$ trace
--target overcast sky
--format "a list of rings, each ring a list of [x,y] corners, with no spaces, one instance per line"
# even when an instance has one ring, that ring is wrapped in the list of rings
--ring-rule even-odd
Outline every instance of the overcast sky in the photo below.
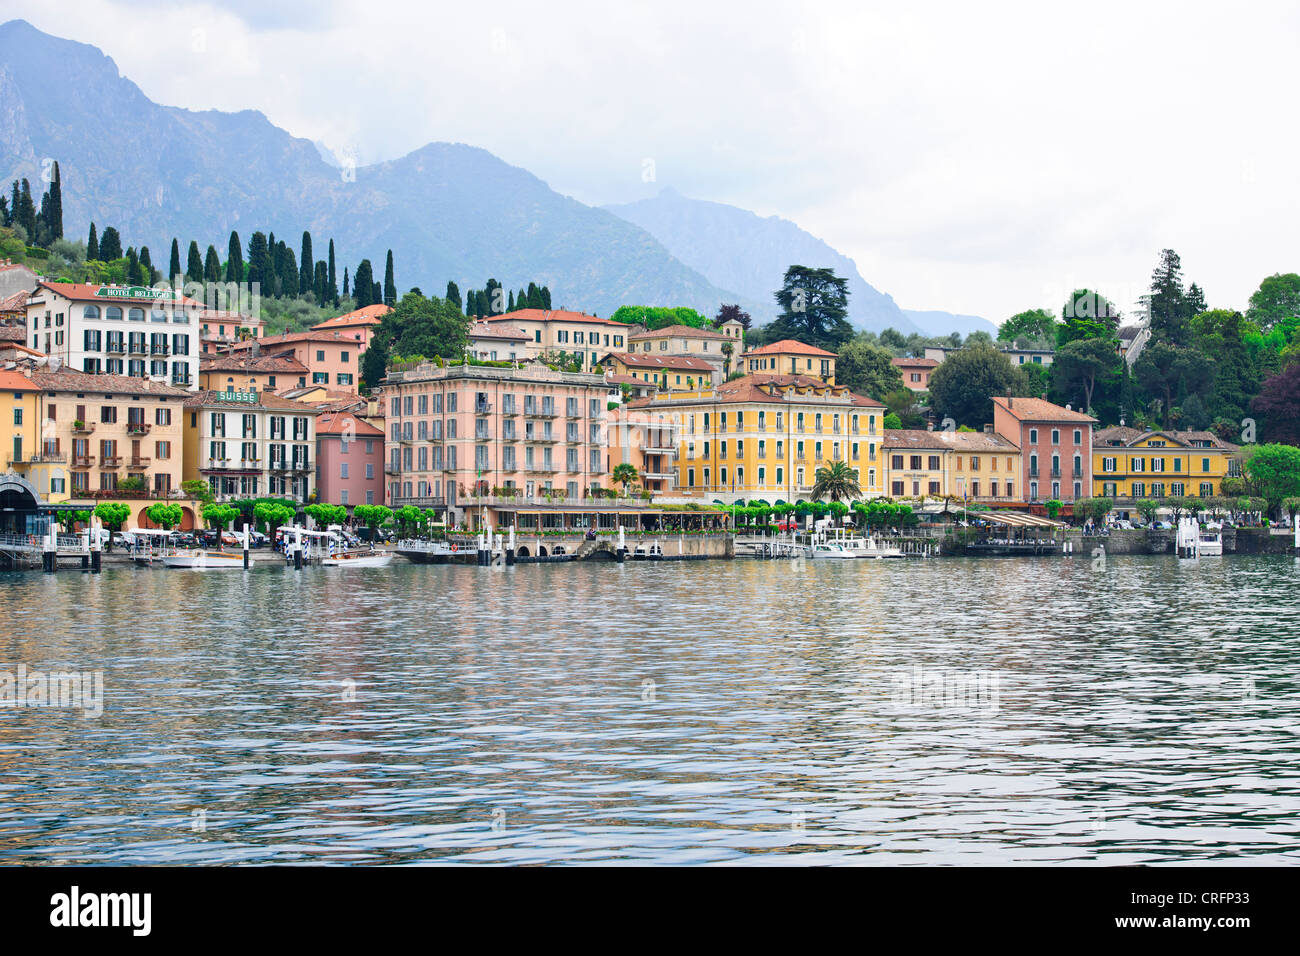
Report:
[[[322,142],[361,163],[396,157],[433,140],[473,143],[535,173],[560,192],[594,205],[642,198],[664,187],[792,220],[856,260],[863,277],[907,308],[973,313],[998,321],[1023,308],[1058,305],[1073,286],[1096,287],[1126,309],[1144,289],[1161,247],[1173,247],[1212,306],[1243,308],[1262,277],[1300,269],[1296,235],[1299,126],[1294,119],[1298,14],[1296,6],[1125,2],[1061,6],[1038,3],[792,3],[716,2],[431,4],[407,0],[228,0],[218,5],[154,0],[0,0],[0,18],[22,17],[47,32],[96,44],[156,102],[192,108],[257,109],[295,135]]]

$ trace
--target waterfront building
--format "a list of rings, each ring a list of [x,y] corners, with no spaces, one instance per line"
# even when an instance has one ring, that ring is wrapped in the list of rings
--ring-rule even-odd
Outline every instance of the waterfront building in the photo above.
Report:
[[[885,411],[880,403],[814,377],[754,373],[709,390],[675,393],[655,400],[630,403],[629,409],[653,412],[677,433],[676,494],[725,501],[758,499],[791,502],[809,497],[818,467],[841,460],[858,471],[863,498],[882,494],[885,468],[880,449]]]
[[[607,473],[604,426],[609,387],[600,375],[557,371],[535,362],[519,368],[461,365],[440,366],[430,361],[393,367],[384,381],[382,397],[386,404],[388,504],[399,507],[406,503],[453,512],[475,495],[485,496],[497,488],[530,499],[540,496],[580,499],[602,486]]]
[[[563,310],[522,309],[483,320],[487,325],[518,329],[528,337],[522,345],[521,357],[532,359],[542,355],[564,352],[577,357],[584,371],[599,363],[599,355],[609,351],[624,351],[627,346],[627,336],[639,328],[585,313]]]
[[[621,405],[609,414],[606,429],[606,443],[608,455],[608,470],[611,475],[619,464],[631,464],[636,470],[640,487],[656,497],[677,495],[677,458],[679,446],[681,416],[654,403],[637,402],[635,406]],[[611,486],[622,488],[611,481]]]
[[[1188,497],[1206,498],[1221,495],[1223,478],[1241,476],[1241,448],[1208,431],[1144,430],[1121,426],[1099,429],[1093,435],[1093,471],[1101,496],[1117,499],[1119,503],[1131,503],[1143,498]]]
[[[308,370],[308,384],[329,386],[352,393],[357,392],[362,346],[358,339],[336,331],[308,331],[267,336],[258,340],[237,343],[231,347],[232,354],[246,354],[293,357]]]
[[[609,401],[617,403],[621,403],[638,399],[655,397],[659,391],[657,383],[628,374],[619,374],[605,369],[604,378],[606,383],[610,390]]]
[[[249,351],[200,358],[199,383],[200,389],[223,391],[281,391],[292,388],[307,387],[308,368],[292,355],[259,355]]]
[[[1069,406],[1061,407],[1043,399],[1020,397],[994,397],[994,431],[1020,448],[1022,473],[1020,483],[1028,502],[1037,503],[1052,499],[1070,502],[1093,496],[1092,429],[1098,423],[1094,418],[1074,410]]]
[[[468,332],[468,347],[471,357],[485,361],[509,361],[524,360],[531,357],[526,351],[525,347],[529,340],[529,335],[522,330],[505,322],[491,322],[475,321],[470,324]]]
[[[42,433],[39,412],[39,386],[18,369],[0,369],[0,459],[3,463],[3,471],[21,473],[34,483],[42,496],[48,497],[51,486],[51,473],[43,459],[41,439]],[[66,474],[62,469],[59,473],[66,492]],[[59,464],[51,461],[49,465]]]
[[[384,430],[347,411],[323,411],[316,422],[317,452],[317,490],[319,500],[325,503],[345,505],[350,508],[358,504],[384,504],[385,481],[383,469],[385,447]]]
[[[305,503],[315,487],[316,420],[320,411],[312,406],[285,399],[267,391],[201,390],[186,401],[184,417],[184,478],[206,480],[215,495],[222,498],[289,497]]]
[[[391,307],[382,303],[377,303],[324,321],[311,327],[312,331],[334,333],[356,340],[360,346],[359,353],[363,355],[377,327],[381,324],[383,316],[392,311]]]
[[[720,366],[698,356],[633,353],[606,353],[601,360],[601,365],[615,374],[641,380],[664,392],[683,391],[695,391],[711,388],[715,383],[724,380]]]
[[[173,291],[150,288],[40,281],[27,302],[27,344],[33,349],[81,372],[153,379],[179,387],[197,388],[199,315],[203,304]]]
[[[204,309],[197,313],[202,355],[215,355],[228,350],[230,346],[241,341],[251,341],[262,337],[266,333],[261,318],[250,314],[234,311]]]
[[[921,358],[904,357],[891,359],[891,363],[898,368],[902,376],[904,386],[913,391],[920,392],[927,391],[930,376],[940,363],[932,358]]]
[[[740,351],[740,341],[734,334],[734,327],[739,328],[741,323],[732,322],[726,331],[693,327],[684,325],[673,325],[646,331],[635,331],[628,336],[629,345],[626,351],[640,356],[691,357],[704,360],[714,367],[716,381],[722,382]]]
[[[25,474],[50,502],[113,496],[125,478],[140,479],[139,494],[165,498],[179,488],[182,472],[182,405],[191,392],[153,380],[105,374],[91,374],[64,367],[53,370],[29,362],[22,373],[39,388],[35,413],[39,426],[39,446],[33,446]]]
[[[1020,503],[1020,450],[1009,440],[991,431],[974,432],[921,430],[886,430],[883,443],[887,471],[886,484],[888,496],[894,497],[962,499],[977,503],[1003,506]]]
[[[740,369],[748,374],[770,373],[775,374],[802,375],[815,377],[830,385],[835,385],[835,372],[836,354],[795,340],[786,339],[744,352],[741,357]]]

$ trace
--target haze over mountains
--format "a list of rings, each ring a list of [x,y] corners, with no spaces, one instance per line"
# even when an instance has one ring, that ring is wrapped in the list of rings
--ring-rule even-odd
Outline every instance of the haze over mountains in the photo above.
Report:
[[[491,276],[513,289],[532,281],[550,286],[555,305],[607,315],[622,304],[687,305],[711,315],[722,302],[740,302],[761,324],[774,315],[773,293],[789,263],[831,267],[850,280],[850,319],[856,327],[940,334],[969,327],[968,317],[945,319],[946,313],[906,313],[861,277],[852,261],[786,219],[761,217],[724,204],[686,199],[671,191],[641,202],[599,209],[558,194],[534,175],[473,146],[434,142],[396,160],[342,170],[318,145],[274,126],[259,112],[192,111],[153,103],[96,47],[47,35],[24,21],[11,21],[0,28],[0,183],[27,176],[36,188],[46,158],[58,159],[62,175],[65,230],[69,237],[83,238],[90,222],[118,227],[125,243],[149,246],[156,264],[164,262],[172,237],[214,244],[223,255],[230,230],[239,230],[245,245],[255,229],[272,230],[295,248],[302,229],[310,230],[317,244],[335,238],[340,272],[368,256],[380,270],[386,249],[394,250],[399,291],[418,285],[427,293],[440,293],[448,278],[474,288]]]

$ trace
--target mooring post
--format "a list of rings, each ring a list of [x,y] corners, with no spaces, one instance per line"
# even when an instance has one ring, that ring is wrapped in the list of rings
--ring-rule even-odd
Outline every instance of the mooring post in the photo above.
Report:
[[[515,526],[512,524],[509,528],[506,548],[505,553],[505,564],[512,567],[516,561],[516,557]]]

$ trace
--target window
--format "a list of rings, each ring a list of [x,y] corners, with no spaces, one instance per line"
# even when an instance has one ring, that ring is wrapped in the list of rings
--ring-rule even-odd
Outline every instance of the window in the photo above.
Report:
[[[1038,429],[1030,429],[1029,434],[1029,444],[1038,444]]]
[[[1060,442],[1060,429],[1051,429],[1051,443],[1054,445],[1058,445]]]
[[[1081,430],[1075,429],[1073,435],[1073,441],[1076,446],[1082,444],[1082,434]]]

